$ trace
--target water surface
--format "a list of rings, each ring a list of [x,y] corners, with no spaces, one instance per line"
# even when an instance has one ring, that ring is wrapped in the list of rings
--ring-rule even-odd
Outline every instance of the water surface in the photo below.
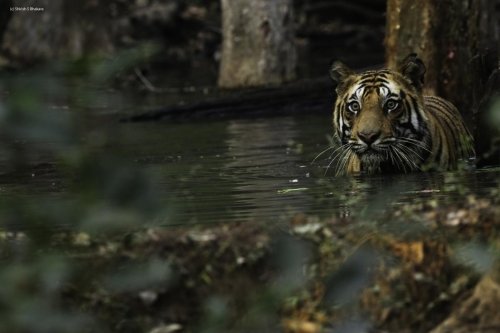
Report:
[[[104,146],[100,147],[104,154],[118,154],[125,163],[134,165],[144,170],[156,180],[162,203],[169,208],[169,216],[161,216],[157,219],[165,225],[263,221],[271,223],[287,222],[294,215],[300,213],[326,218],[344,215],[356,215],[368,210],[375,214],[402,203],[432,197],[458,201],[464,198],[464,187],[470,193],[486,194],[493,188],[498,186],[499,172],[494,170],[479,170],[460,175],[453,173],[417,173],[406,175],[384,175],[349,177],[334,177],[334,168],[327,169],[331,156],[328,151],[313,163],[314,158],[328,146],[331,129],[329,113],[323,114],[307,114],[249,119],[199,120],[192,122],[165,121],[138,123],[108,123],[105,127],[113,129],[111,137]],[[0,195],[5,197],[13,194],[34,197],[65,197],[68,180],[59,171],[58,161],[41,154],[28,170],[5,174],[0,177]]]

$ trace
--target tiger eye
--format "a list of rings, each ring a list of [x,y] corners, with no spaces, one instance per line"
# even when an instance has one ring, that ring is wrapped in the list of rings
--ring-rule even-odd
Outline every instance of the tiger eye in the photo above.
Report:
[[[360,110],[360,106],[358,102],[355,101],[350,103],[349,102],[348,107],[349,111],[356,113],[357,112]]]
[[[385,103],[385,109],[388,111],[392,111],[398,108],[399,106],[399,102],[395,100],[391,99]]]

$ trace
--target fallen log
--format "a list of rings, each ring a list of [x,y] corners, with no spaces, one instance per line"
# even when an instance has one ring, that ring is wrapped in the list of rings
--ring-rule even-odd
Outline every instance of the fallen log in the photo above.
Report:
[[[329,114],[334,98],[333,87],[328,78],[302,80],[274,87],[256,88],[230,91],[225,91],[222,97],[208,97],[203,101],[185,105],[174,105],[120,119],[124,122],[155,121],[167,119],[173,119],[178,120],[183,119],[210,118],[236,118],[252,116],[270,116],[299,113],[323,112]]]

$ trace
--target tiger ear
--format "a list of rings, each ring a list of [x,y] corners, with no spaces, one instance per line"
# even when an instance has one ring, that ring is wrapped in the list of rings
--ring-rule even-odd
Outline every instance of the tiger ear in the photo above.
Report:
[[[400,73],[404,76],[409,79],[416,88],[420,90],[422,88],[424,81],[424,77],[426,70],[425,66],[422,60],[418,58],[417,53],[410,53],[404,60],[400,62],[398,68]]]
[[[335,84],[338,85],[346,80],[346,78],[354,74],[354,72],[347,66],[341,62],[339,61],[333,61],[330,66],[330,68],[329,73],[330,77]]]

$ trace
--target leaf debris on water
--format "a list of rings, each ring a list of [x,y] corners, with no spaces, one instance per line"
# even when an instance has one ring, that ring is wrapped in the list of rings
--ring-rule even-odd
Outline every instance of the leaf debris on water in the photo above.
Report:
[[[296,192],[308,190],[308,188],[291,188],[289,189],[281,189],[276,192],[279,194],[286,194],[292,192]]]

